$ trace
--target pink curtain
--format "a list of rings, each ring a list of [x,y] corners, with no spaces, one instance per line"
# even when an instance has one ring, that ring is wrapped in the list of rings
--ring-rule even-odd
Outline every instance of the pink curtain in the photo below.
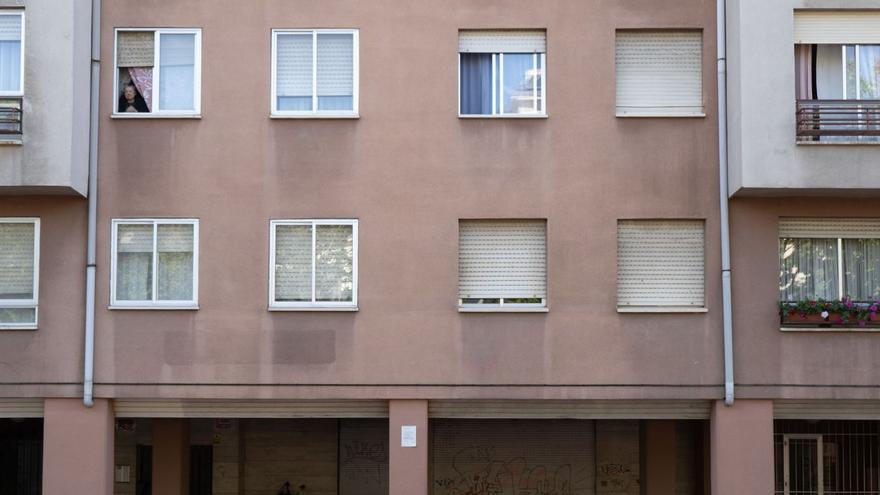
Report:
[[[128,70],[132,81],[144,99],[149,110],[152,111],[151,105],[152,89],[152,68],[130,67]]]
[[[812,45],[806,44],[795,44],[795,69],[796,99],[813,99],[813,90],[812,83],[813,79],[812,68]]]

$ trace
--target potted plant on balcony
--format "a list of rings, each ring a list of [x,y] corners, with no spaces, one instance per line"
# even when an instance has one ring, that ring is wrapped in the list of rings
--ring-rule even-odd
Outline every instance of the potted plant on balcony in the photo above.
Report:
[[[793,301],[784,301],[779,303],[781,323],[785,327],[854,328],[880,327],[880,319],[877,314],[880,309],[880,300],[871,302],[855,301],[847,297],[840,300],[827,301],[822,299]]]

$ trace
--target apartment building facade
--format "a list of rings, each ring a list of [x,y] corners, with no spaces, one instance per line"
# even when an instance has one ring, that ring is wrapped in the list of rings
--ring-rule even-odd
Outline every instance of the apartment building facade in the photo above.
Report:
[[[809,301],[818,274],[799,269],[789,276],[799,288],[771,289],[788,261],[782,245],[818,266],[797,240],[872,230],[870,122],[847,122],[842,136],[823,136],[841,113],[867,119],[866,104],[833,103],[825,115],[813,100],[846,100],[833,94],[795,94],[795,74],[832,66],[831,50],[808,36],[817,9],[854,8],[848,15],[871,19],[870,5],[728,2],[730,180],[737,400],[725,407],[725,397],[715,5],[697,1],[509,2],[223,2],[149,0],[103,3],[93,17],[90,2],[70,3],[68,14],[45,1],[0,3],[0,20],[19,18],[20,73],[4,65],[4,50],[14,51],[15,23],[0,31],[0,86],[24,79],[7,113],[23,125],[0,150],[12,166],[0,172],[0,242],[13,246],[0,269],[0,339],[0,416],[5,493],[200,494],[708,494],[777,493],[833,493],[824,483],[844,465],[866,481],[836,490],[877,490],[876,374],[871,333],[829,321],[779,319],[780,302]],[[844,75],[848,51],[870,58],[872,40],[840,40],[838,65]],[[836,235],[822,245],[841,246],[868,252],[869,236]],[[94,236],[94,293],[87,279],[91,232]],[[850,279],[823,273],[822,288]],[[87,192],[98,202],[89,231]],[[87,184],[90,156],[98,170],[92,189]],[[89,132],[89,102],[97,102],[96,123]],[[869,270],[853,283],[870,292]],[[759,48],[758,28],[774,34]]]

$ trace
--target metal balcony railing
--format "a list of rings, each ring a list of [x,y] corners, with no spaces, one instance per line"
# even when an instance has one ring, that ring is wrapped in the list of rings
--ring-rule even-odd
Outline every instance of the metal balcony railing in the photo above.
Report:
[[[880,100],[797,100],[796,110],[797,138],[804,141],[819,140],[823,137],[853,137],[880,136]]]

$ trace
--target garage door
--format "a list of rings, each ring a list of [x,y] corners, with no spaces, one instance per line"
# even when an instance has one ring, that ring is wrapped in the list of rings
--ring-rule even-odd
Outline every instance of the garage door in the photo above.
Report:
[[[591,420],[542,420],[520,419],[488,420],[460,419],[436,419],[431,421],[432,437],[432,495],[456,495],[470,493],[506,494],[523,493],[563,493],[573,495],[592,495],[594,491],[595,462],[594,457],[594,426]]]

